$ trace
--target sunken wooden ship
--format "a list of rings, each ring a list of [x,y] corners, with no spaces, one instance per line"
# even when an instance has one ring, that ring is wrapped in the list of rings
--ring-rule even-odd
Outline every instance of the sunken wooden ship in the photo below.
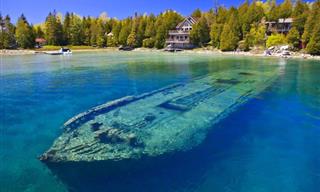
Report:
[[[66,122],[63,126],[63,133],[54,142],[50,149],[39,157],[41,161],[50,163],[73,162],[114,161],[133,159],[138,159],[145,156],[149,157],[153,157],[175,152],[188,150],[202,142],[213,125],[218,122],[240,106],[259,94],[273,82],[277,76],[275,71],[254,71],[228,70],[226,71],[218,72],[194,79],[186,83],[174,84],[164,88],[136,96],[129,96],[103,104],[88,110],[75,116]]]

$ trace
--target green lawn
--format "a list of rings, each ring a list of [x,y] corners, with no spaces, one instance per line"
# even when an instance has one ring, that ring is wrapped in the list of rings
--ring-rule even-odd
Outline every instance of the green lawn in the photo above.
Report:
[[[39,49],[36,49],[36,51],[49,51],[58,50],[62,47],[61,46],[46,45]],[[71,49],[72,50],[90,49],[98,49],[98,47],[86,46],[63,46],[63,47],[67,47]]]

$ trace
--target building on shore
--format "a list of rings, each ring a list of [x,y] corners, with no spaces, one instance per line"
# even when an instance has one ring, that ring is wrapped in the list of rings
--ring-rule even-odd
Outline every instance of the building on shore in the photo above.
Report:
[[[189,49],[194,47],[194,46],[190,41],[190,31],[192,30],[192,26],[197,22],[196,19],[190,16],[186,18],[183,21],[177,25],[175,30],[170,30],[168,36],[168,37],[166,40],[166,46],[172,48],[185,49]]]
[[[266,32],[267,36],[269,36],[273,33],[279,33],[287,35],[290,30],[292,26],[293,20],[292,18],[285,18],[287,19],[280,18],[282,19],[278,19],[278,21],[271,21],[265,22],[266,26]]]
[[[43,38],[36,38],[35,40],[36,46],[37,48],[41,48],[42,46],[46,45],[47,41]]]

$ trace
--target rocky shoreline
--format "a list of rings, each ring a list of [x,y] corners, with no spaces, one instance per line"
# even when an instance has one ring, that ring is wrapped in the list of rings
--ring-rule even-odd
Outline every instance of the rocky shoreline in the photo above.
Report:
[[[205,54],[226,55],[242,56],[255,57],[263,57],[278,58],[282,56],[275,55],[267,56],[262,52],[245,52],[241,51],[237,52],[238,51],[225,52],[219,51],[221,50],[212,49],[198,48],[200,49],[186,50],[185,50],[180,53],[190,53]],[[9,50],[3,49],[5,50],[0,50],[0,56],[11,56],[26,55],[41,54],[45,52],[46,51],[26,50]],[[291,52],[291,55],[285,58],[304,59],[309,59],[320,60],[320,56],[313,56],[309,54],[305,54],[297,52]],[[120,51],[116,48],[98,48],[96,49],[83,49],[71,50],[74,52],[115,52]],[[163,50],[154,49],[146,48],[137,48],[132,51],[135,52],[163,52]]]

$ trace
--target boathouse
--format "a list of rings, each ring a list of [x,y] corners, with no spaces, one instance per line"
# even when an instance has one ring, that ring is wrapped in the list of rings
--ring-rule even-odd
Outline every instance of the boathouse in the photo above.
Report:
[[[268,36],[276,32],[276,33],[287,34],[290,30],[292,26],[293,20],[292,18],[287,18],[285,19],[281,18],[283,19],[278,19],[278,21],[269,21],[265,23],[266,25],[266,33]]]
[[[36,38],[35,40],[36,46],[37,48],[41,48],[42,46],[46,45],[46,40],[43,38]]]
[[[194,47],[190,41],[190,31],[192,30],[192,26],[197,22],[196,19],[190,16],[186,18],[183,21],[177,25],[175,30],[170,30],[168,36],[167,40],[166,38],[166,43],[167,47],[183,49],[189,49]]]

